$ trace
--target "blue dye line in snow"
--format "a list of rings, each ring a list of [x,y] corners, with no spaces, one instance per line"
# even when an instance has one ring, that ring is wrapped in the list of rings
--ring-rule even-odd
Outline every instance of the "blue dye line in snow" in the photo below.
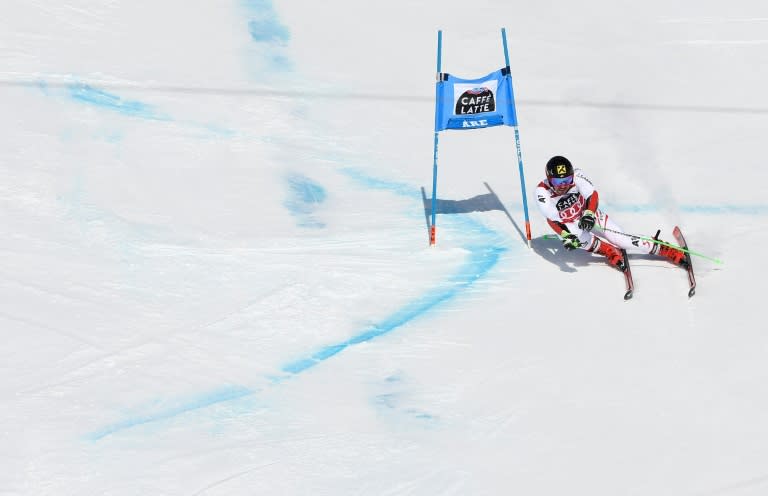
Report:
[[[753,215],[764,215],[768,214],[768,205],[729,205],[685,205],[681,206],[681,209],[686,212],[692,213],[709,214],[730,214]]]
[[[308,369],[354,345],[369,341],[377,337],[388,333],[427,313],[439,305],[457,296],[462,291],[487,274],[498,262],[501,255],[507,248],[489,244],[464,247],[469,250],[468,261],[448,280],[448,284],[434,289],[417,299],[409,303],[379,323],[375,324],[349,339],[340,343],[327,346],[307,357],[292,362],[282,367],[282,371],[293,374],[298,374]],[[342,168],[341,172],[369,188],[389,191],[404,196],[419,196],[419,191],[407,184],[379,179],[368,175],[359,169],[351,168]],[[490,241],[498,241],[499,237],[497,233],[478,222],[464,216],[454,219]]]
[[[171,418],[186,413],[221,403],[238,399],[254,394],[254,391],[240,386],[224,387],[216,391],[205,394],[185,403],[180,404],[166,410],[152,414],[146,414],[132,417],[105,427],[87,435],[86,438],[93,441],[97,441],[117,432],[134,427]]]
[[[276,385],[313,367],[355,345],[369,341],[393,331],[426,314],[441,304],[457,297],[463,291],[488,274],[499,261],[502,255],[508,248],[492,244],[501,239],[499,234],[480,223],[464,216],[457,216],[453,221],[463,225],[462,230],[470,230],[487,239],[488,244],[480,245],[475,244],[465,247],[469,252],[467,260],[446,282],[407,304],[378,323],[364,329],[350,338],[339,343],[326,346],[307,357],[296,360],[281,367],[282,372],[291,375],[266,377],[270,384]],[[134,427],[168,419],[217,404],[235,400],[254,394],[253,390],[242,387],[234,387],[211,392],[164,411],[135,416],[109,425],[86,436],[89,440],[98,441],[112,434]],[[386,190],[403,196],[418,196],[418,192],[408,185],[374,178],[357,169],[347,168],[342,171],[354,179],[372,189]],[[325,200],[325,192],[320,186],[304,177],[296,175],[288,178],[297,203],[314,205]],[[421,418],[432,418],[427,413]]]
[[[322,362],[348,348],[391,332],[419,317],[441,304],[455,297],[462,291],[489,272],[497,263],[501,255],[507,249],[502,247],[486,247],[476,247],[470,251],[469,260],[460,270],[450,278],[449,284],[444,287],[436,288],[408,304],[380,322],[371,326],[349,339],[340,343],[327,346],[308,357],[297,360],[282,367],[282,371],[293,374],[298,374]]]
[[[675,207],[683,212],[695,214],[714,215],[728,214],[749,215],[764,215],[768,214],[768,205],[739,205],[733,204],[707,205],[684,204]],[[612,204],[606,204],[605,210],[609,212],[626,212],[644,214],[658,212],[664,210],[660,206],[649,204]]]
[[[416,197],[421,198],[421,192],[409,184],[384,180],[370,176],[358,169],[350,167],[340,169],[340,171],[355,181],[370,189],[385,190],[406,197]],[[440,217],[452,224],[459,224],[461,232],[471,232],[477,235],[482,235],[486,237],[489,244],[496,243],[503,244],[503,238],[501,234],[489,228],[480,222],[470,217],[448,215]]]
[[[768,215],[768,205],[755,204],[751,205],[726,204],[716,205],[694,204],[684,204],[677,207],[683,212],[699,214],[729,214],[752,215]],[[356,181],[372,189],[381,189],[390,191],[403,196],[411,196],[419,194],[413,187],[407,184],[388,181],[370,177],[360,170],[350,167],[341,169],[341,172]],[[651,204],[615,204],[606,202],[606,211],[641,213],[650,213],[662,211],[662,207]]]
[[[83,83],[68,85],[69,96],[79,102],[105,109],[118,112],[124,115],[157,121],[173,121],[170,117],[159,113],[150,105],[135,100],[126,100],[119,96]],[[218,138],[231,138],[238,135],[235,131],[213,123],[187,123],[191,128],[202,130],[211,137]],[[121,138],[113,135],[117,139],[110,139],[106,134],[107,141],[116,142]],[[41,86],[42,90],[47,94],[49,93]]]
[[[420,196],[420,191],[412,186],[408,184],[384,180],[370,176],[358,169],[350,167],[346,167],[339,170],[341,172],[357,182],[371,189],[386,190],[402,196]]]
[[[75,100],[90,105],[118,112],[122,114],[152,120],[167,121],[171,119],[156,113],[153,107],[138,101],[126,100],[118,96],[82,83],[76,83],[68,86],[70,96]]]
[[[468,261],[455,273],[449,278],[446,285],[432,290],[398,310],[377,324],[365,329],[351,338],[340,343],[327,346],[307,357],[282,366],[282,371],[295,376],[332,357],[350,347],[389,333],[422,316],[439,305],[454,298],[488,273],[498,262],[501,256],[507,249],[503,247],[475,246],[469,247],[470,253]],[[138,426],[168,419],[200,409],[252,395],[256,391],[243,387],[230,387],[208,393],[163,411],[131,417],[88,434],[86,438],[93,441],[97,441],[115,433]],[[287,377],[270,377],[270,384],[280,384]]]

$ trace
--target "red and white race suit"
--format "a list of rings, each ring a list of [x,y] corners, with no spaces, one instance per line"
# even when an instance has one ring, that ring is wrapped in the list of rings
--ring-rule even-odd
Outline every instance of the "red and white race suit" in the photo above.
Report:
[[[624,232],[618,224],[598,207],[599,203],[599,195],[592,182],[586,177],[581,169],[575,169],[573,185],[564,193],[558,196],[546,180],[540,182],[536,189],[537,203],[542,214],[546,217],[549,224],[558,235],[562,235],[563,231],[575,234],[579,239],[582,249],[591,251],[597,244],[595,238],[598,236],[621,248],[650,254],[654,247],[654,244],[634,236],[613,233],[609,231]],[[596,222],[600,229],[594,229],[598,232],[584,231],[578,227],[578,222],[586,209],[595,212]]]

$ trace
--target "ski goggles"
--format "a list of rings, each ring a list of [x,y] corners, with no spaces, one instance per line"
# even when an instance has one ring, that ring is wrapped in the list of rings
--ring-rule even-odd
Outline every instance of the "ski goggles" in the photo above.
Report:
[[[567,185],[571,185],[573,182],[573,175],[572,175],[561,178],[555,177],[551,177],[548,179],[551,186],[556,187],[562,187]]]

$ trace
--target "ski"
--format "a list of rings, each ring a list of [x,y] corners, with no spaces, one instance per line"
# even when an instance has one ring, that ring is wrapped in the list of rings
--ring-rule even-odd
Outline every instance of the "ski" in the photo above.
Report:
[[[692,263],[691,256],[688,252],[689,249],[685,239],[679,227],[675,226],[673,230],[673,234],[679,245],[686,250],[685,256],[687,273],[689,284],[689,289],[688,296],[690,297],[694,296],[696,288],[696,283]]]
[[[624,268],[623,272],[625,279],[626,286],[626,290],[624,296],[624,300],[628,300],[632,298],[634,289],[634,285],[630,267],[628,257],[626,250],[622,249],[621,252],[623,257],[624,263]]]

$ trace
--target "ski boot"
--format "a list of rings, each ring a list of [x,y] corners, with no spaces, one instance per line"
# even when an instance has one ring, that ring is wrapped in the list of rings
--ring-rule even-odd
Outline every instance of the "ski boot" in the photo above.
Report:
[[[659,247],[658,251],[658,255],[666,258],[676,265],[685,268],[687,268],[688,263],[684,252],[676,248],[670,246],[664,245],[656,245]]]
[[[608,263],[622,272],[626,271],[626,266],[621,251],[609,243],[596,238],[597,246],[593,247],[592,252],[603,255],[607,258]]]
[[[658,254],[658,255],[666,258],[674,264],[687,269],[688,263],[684,252],[677,248],[664,244],[655,244],[654,248],[652,249],[651,254]],[[653,239],[662,243],[666,243],[658,238],[660,231],[659,229]]]

